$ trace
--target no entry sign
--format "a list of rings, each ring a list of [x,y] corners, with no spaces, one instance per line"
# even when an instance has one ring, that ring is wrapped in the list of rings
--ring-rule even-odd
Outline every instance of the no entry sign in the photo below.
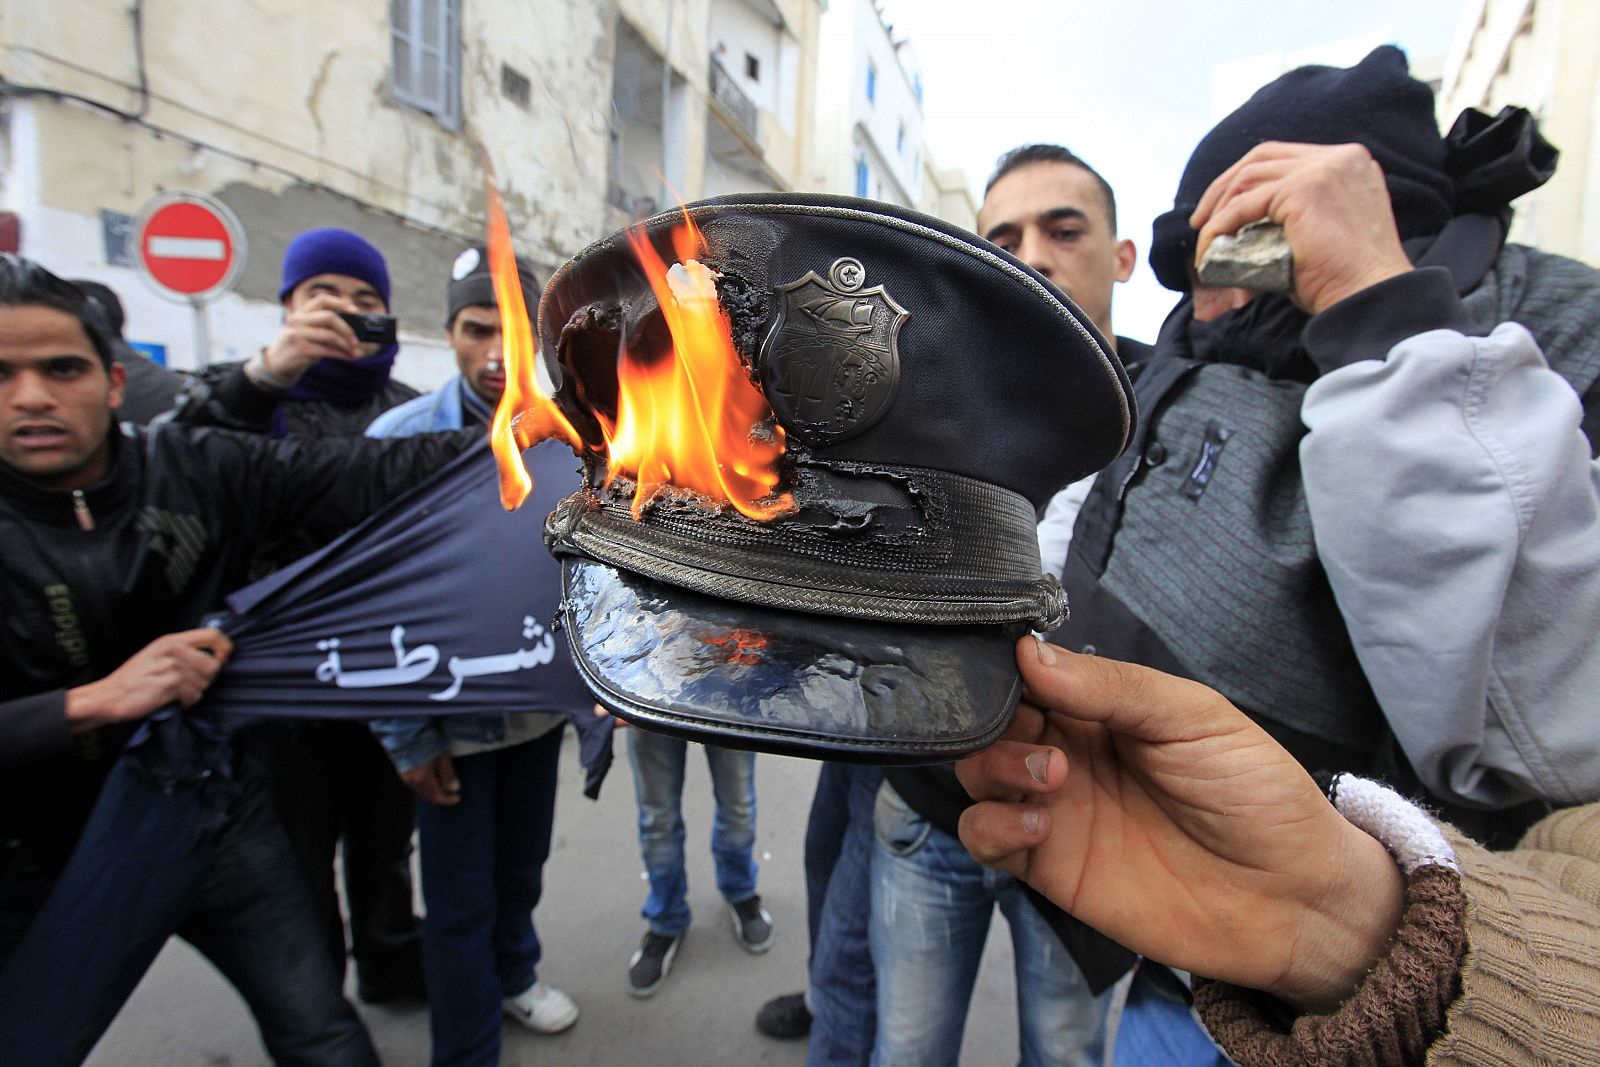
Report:
[[[135,225],[135,256],[141,272],[159,292],[168,297],[195,304],[206,302],[230,290],[244,264],[246,248],[243,229],[229,208],[213,198],[198,193],[172,192],[155,197],[144,206]]]

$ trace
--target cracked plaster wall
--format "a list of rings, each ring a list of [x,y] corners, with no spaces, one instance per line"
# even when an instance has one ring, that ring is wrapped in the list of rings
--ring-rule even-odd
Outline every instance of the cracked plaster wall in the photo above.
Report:
[[[484,159],[497,175],[519,250],[545,274],[610,227],[604,204],[614,2],[474,0],[463,4],[460,130],[394,100],[390,88],[390,31],[387,3],[339,4],[339,18],[312,0],[164,0],[144,6],[146,73],[152,95],[145,120],[171,136],[84,106],[37,97],[7,105],[28,120],[11,123],[0,200],[23,216],[25,252],[61,269],[99,277],[125,293],[141,288],[130,270],[106,265],[98,248],[100,211],[130,213],[162,189],[193,189],[217,195],[240,216],[251,252],[233,302],[276,301],[278,260],[289,236],[313,225],[341,225],[364,233],[389,257],[404,334],[436,347],[442,337],[443,291],[449,265],[464,243],[482,240]],[[133,32],[127,0],[0,0],[0,74],[9,82],[80,94],[131,113],[139,104]],[[187,309],[154,302],[134,291],[129,324],[170,343],[181,366],[192,360]],[[529,78],[531,100],[526,110],[501,95],[502,63]],[[236,347],[213,333],[213,359]],[[270,305],[254,316],[268,322],[276,312]]]

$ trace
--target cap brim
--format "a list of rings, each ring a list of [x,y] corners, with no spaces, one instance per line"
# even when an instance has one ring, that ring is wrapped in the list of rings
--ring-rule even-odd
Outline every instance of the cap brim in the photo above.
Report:
[[[1013,651],[1027,624],[944,626],[885,623],[782,610],[710,598],[584,558],[569,557],[563,561],[563,621],[579,672],[602,705],[637,725],[708,743],[827,759],[874,763],[927,763],[957,759],[992,744],[1008,723],[1022,691]]]

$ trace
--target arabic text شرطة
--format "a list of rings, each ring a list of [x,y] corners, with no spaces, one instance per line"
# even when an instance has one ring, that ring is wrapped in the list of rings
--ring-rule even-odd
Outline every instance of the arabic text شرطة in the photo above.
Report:
[[[339,638],[330,638],[317,642],[317,648],[327,656],[314,670],[318,681],[334,683],[338,688],[371,688],[409,685],[427,678],[439,664],[440,652],[435,644],[420,644],[408,650],[405,646],[405,626],[397,624],[390,630],[390,643],[394,651],[395,663],[393,667],[351,671],[344,670],[341,663]],[[513,672],[550,663],[554,659],[555,645],[552,636],[530,616],[523,616],[522,636],[533,641],[532,645],[506,653],[475,657],[451,656],[446,665],[452,681],[445,689],[429,695],[432,700],[446,701],[458,696],[465,679]]]

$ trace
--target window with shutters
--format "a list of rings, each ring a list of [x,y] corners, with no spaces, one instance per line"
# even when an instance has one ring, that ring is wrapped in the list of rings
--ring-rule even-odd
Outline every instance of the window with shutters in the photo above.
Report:
[[[393,92],[397,100],[433,115],[450,128],[457,128],[460,122],[460,0],[390,0],[393,79]]]

